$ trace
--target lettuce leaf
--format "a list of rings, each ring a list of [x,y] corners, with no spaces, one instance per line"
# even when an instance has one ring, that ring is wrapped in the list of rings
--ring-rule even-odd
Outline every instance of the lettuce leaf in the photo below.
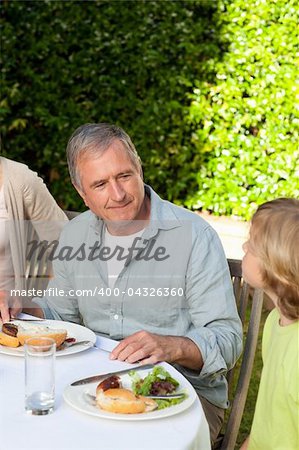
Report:
[[[166,370],[161,366],[155,366],[151,372],[142,380],[137,372],[132,371],[128,374],[132,377],[132,389],[135,394],[140,395],[149,395],[153,383],[157,381],[166,381],[172,383],[175,387],[179,387],[179,382],[172,377],[167,370]]]

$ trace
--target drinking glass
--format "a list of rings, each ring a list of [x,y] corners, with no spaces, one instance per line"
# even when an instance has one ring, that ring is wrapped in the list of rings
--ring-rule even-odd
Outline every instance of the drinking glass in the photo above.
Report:
[[[56,343],[52,338],[40,337],[35,337],[26,340],[24,347],[25,349],[25,409],[29,414],[36,415],[45,415],[53,412],[55,400],[55,363]]]

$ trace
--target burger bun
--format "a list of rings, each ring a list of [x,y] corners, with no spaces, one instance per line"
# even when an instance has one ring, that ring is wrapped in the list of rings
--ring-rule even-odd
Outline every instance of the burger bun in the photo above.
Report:
[[[106,411],[115,413],[124,414],[138,414],[151,411],[157,408],[157,404],[154,400],[140,396],[135,395],[132,391],[122,388],[115,388],[109,389],[104,391],[99,385],[96,391],[96,402],[97,406]]]
[[[38,326],[30,328],[24,328],[20,326],[18,328],[17,338],[20,344],[20,345],[24,345],[26,340],[33,338],[52,338],[55,342],[57,347],[63,344],[67,336],[67,331],[63,329],[51,329],[45,326]]]
[[[0,345],[16,348],[17,347],[20,345],[18,338],[16,337],[11,336],[3,332],[0,332]]]

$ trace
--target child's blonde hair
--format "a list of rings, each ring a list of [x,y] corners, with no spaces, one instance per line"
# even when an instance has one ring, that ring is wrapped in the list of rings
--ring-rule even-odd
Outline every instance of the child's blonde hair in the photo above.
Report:
[[[252,219],[252,225],[250,235],[250,240],[254,253],[260,260],[261,266],[262,278],[266,288],[268,288],[278,296],[278,305],[282,313],[289,319],[299,319],[299,200],[290,198],[280,198],[265,203],[259,206]]]

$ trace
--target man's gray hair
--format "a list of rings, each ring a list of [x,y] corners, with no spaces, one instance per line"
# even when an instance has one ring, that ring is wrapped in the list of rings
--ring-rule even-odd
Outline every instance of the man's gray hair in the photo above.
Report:
[[[115,125],[107,123],[89,123],[81,126],[74,131],[68,142],[66,150],[68,166],[71,179],[74,185],[79,188],[82,189],[80,174],[78,170],[78,162],[83,155],[87,153],[95,157],[100,156],[108,149],[115,140],[122,142],[123,146],[134,166],[141,171],[141,161],[135,147],[127,133],[121,128]]]

